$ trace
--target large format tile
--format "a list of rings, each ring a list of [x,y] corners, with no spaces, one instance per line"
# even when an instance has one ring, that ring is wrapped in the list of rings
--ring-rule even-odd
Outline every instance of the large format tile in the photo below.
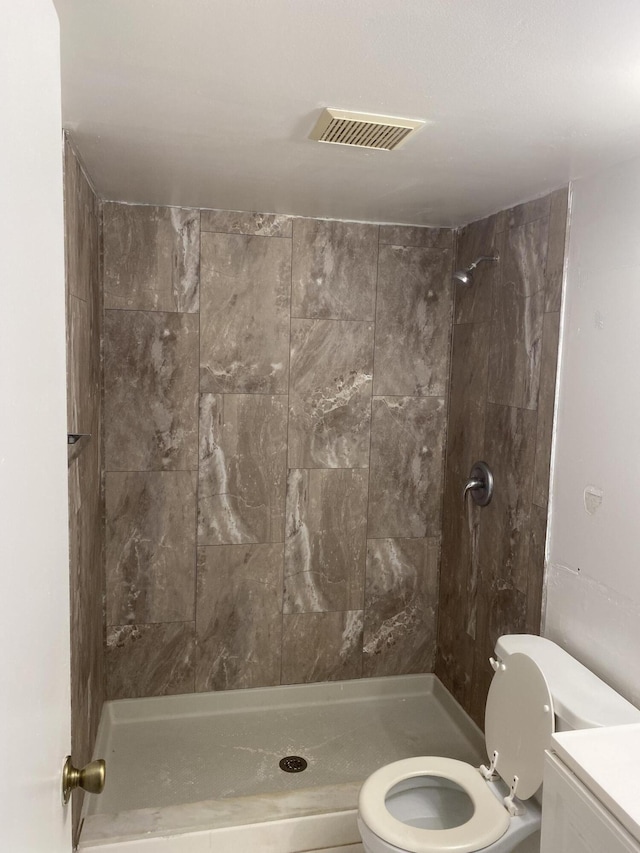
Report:
[[[192,621],[194,617],[195,597],[195,558],[196,471],[166,471],[162,472],[107,472],[106,477],[106,604],[108,625],[117,625],[159,622]]]
[[[199,293],[200,214],[198,210],[179,208],[130,205],[109,202],[103,205],[104,229],[104,295],[106,308],[190,312],[198,312]]]
[[[100,204],[65,133],[64,150],[64,211],[65,233],[67,346],[67,432],[92,434],[87,445],[78,447],[79,453],[70,463],[68,472],[69,500],[70,636],[71,749],[76,761],[82,765],[90,761],[105,696],[103,595],[104,591],[104,549],[103,504],[101,491],[102,443],[101,385],[102,287],[100,268]],[[78,788],[72,798],[72,836],[75,844],[79,832],[84,792]]]
[[[100,204],[66,135],[65,134],[64,157],[64,206],[66,278],[68,295],[72,295],[90,303],[94,300],[101,301],[99,224],[100,220]]]
[[[236,211],[202,209],[201,214],[201,232],[215,232],[261,236],[290,238],[292,234],[292,226],[293,218],[287,215]]]
[[[439,396],[445,393],[448,376],[452,302],[451,267],[451,253],[411,247],[381,246],[379,254],[374,367],[374,395],[389,395]]]
[[[105,311],[105,464],[107,470],[162,470],[193,469],[197,468],[198,316],[186,314],[128,311]]]
[[[69,532],[70,610],[71,730],[73,755],[78,756],[77,761],[86,763],[91,760],[104,698],[104,624],[103,605],[104,583],[104,556],[103,509],[101,491],[100,437],[96,430],[89,443],[69,467]],[[79,826],[74,816],[81,805],[76,799],[73,807],[75,827]]]
[[[100,384],[92,384],[92,333],[90,316],[91,312],[90,304],[70,293],[67,297],[67,318],[66,329],[67,349],[66,353],[67,365],[67,424],[69,433],[90,433],[93,412],[99,406]],[[99,352],[97,356],[99,362]]]
[[[363,467],[368,465],[373,349],[373,324],[366,322],[297,319],[291,322],[291,372],[289,434],[289,467]]]
[[[491,503],[482,509],[480,537],[480,562],[486,578],[499,578],[526,594],[529,544],[529,523],[532,493],[536,430],[536,412],[494,405],[487,407],[486,426],[485,458],[494,474],[495,488]]]
[[[549,226],[548,217],[517,227],[510,228],[505,234],[502,264],[502,281],[511,285],[520,296],[528,297],[545,289],[545,274],[549,235]]]
[[[378,225],[307,219],[295,219],[293,227],[292,297],[292,316],[315,319],[374,320],[378,234]]]
[[[142,625],[113,626],[107,629],[106,651],[107,699],[134,698],[194,692],[195,654],[195,626],[193,622],[176,622]]]
[[[200,390],[217,393],[257,393],[276,394],[287,393],[288,379],[291,267],[291,242],[283,239],[218,233],[203,233],[201,237],[201,287]]]
[[[546,267],[546,295],[545,312],[559,312],[561,307],[565,247],[567,232],[568,200],[568,186],[552,194],[549,221],[549,237]]]
[[[464,611],[464,630],[474,633],[476,599],[479,581],[478,529],[480,509],[469,498],[463,504],[462,491],[474,463],[484,458],[486,391],[491,327],[489,323],[456,325],[454,329],[447,443],[447,459],[444,492],[441,570],[440,575],[440,605],[444,612]]]
[[[368,476],[366,470],[348,469],[305,470],[291,469],[288,476],[285,560],[284,613],[315,612],[362,609],[363,603]]]
[[[560,327],[560,314],[554,313],[544,315],[540,379],[537,413],[537,431],[533,497],[533,502],[544,508],[548,501],[553,422]]]
[[[362,665],[362,640],[363,624],[362,611],[293,614],[283,616],[282,684],[343,680],[360,677]]]
[[[410,246],[434,249],[451,249],[453,245],[454,230],[446,228],[431,228],[414,226],[392,225],[380,225],[379,236],[380,245],[384,244],[400,246]]]
[[[198,647],[196,674],[196,690],[200,691],[278,685],[280,675],[281,617],[283,544],[257,544],[198,548],[198,572],[196,628]]]
[[[535,634],[541,634],[542,603],[544,584],[545,550],[547,531],[547,509],[532,504],[531,511],[530,524],[529,561],[528,565],[526,599],[527,613],[527,632]]]
[[[551,200],[551,195],[544,195],[546,196],[523,203],[502,212],[502,217],[504,221],[505,228],[509,228],[518,227],[526,224],[549,216]]]
[[[446,412],[444,399],[437,397],[381,397],[373,399],[368,531],[368,538],[412,538],[440,535],[441,497]]]
[[[499,278],[500,266],[503,262],[502,258],[497,262],[482,262],[473,272],[473,281],[471,285],[455,284],[455,322],[459,324],[490,321],[492,316],[492,294],[495,281]],[[472,223],[458,230],[456,254],[454,265],[455,269],[463,269],[483,256],[492,256],[497,252],[501,254],[502,240],[496,233],[496,216],[489,217]]]
[[[233,544],[282,541],[284,536],[287,429],[287,397],[263,395],[230,395],[202,394],[200,405],[200,447],[198,503],[198,540],[201,545]]]
[[[439,543],[437,539],[385,539],[368,541],[363,648],[363,676],[392,675],[433,671],[435,657]]]
[[[488,384],[488,398],[490,402],[515,407],[535,409],[537,404],[540,374],[540,364],[544,311],[544,291],[540,290],[529,297],[522,296],[515,284],[503,282],[495,288],[494,310]]]

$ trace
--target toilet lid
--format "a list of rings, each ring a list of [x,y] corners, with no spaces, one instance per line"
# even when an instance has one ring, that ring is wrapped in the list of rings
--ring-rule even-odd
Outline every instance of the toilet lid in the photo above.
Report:
[[[554,714],[552,698],[545,677],[534,661],[525,654],[516,653],[509,656],[496,672],[492,680],[486,704],[485,723],[485,739],[489,759],[496,750],[499,756],[496,769],[506,783],[511,786],[514,776],[518,777],[516,796],[520,799],[526,799],[532,796],[542,784],[545,750],[550,744],[554,728]]]

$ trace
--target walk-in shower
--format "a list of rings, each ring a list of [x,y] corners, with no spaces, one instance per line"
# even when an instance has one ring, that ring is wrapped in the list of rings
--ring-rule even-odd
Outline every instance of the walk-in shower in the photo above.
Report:
[[[467,267],[463,269],[454,271],[453,276],[454,281],[456,281],[464,285],[471,285],[473,281],[473,272],[480,263],[485,262],[499,262],[499,255],[497,252],[493,255],[481,256],[474,261]]]

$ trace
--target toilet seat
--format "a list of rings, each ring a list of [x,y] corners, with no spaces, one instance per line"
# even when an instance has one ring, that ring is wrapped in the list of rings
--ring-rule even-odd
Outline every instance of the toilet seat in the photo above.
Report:
[[[488,846],[503,836],[509,827],[510,821],[508,813],[502,804],[494,795],[477,769],[462,761],[434,756],[424,756],[394,762],[379,769],[368,778],[361,789],[359,800],[359,811],[363,821],[377,836],[403,850],[410,850],[416,853],[442,853],[449,850],[458,853],[471,853]],[[439,777],[457,784],[470,798],[474,807],[474,813],[468,821],[458,826],[447,829],[429,830],[411,826],[395,818],[388,810],[386,802],[390,790],[400,782],[420,776]]]

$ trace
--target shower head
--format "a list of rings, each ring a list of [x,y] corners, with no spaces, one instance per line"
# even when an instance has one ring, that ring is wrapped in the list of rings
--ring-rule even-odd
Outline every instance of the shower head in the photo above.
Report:
[[[493,255],[489,256],[481,256],[464,269],[454,271],[453,276],[454,281],[466,286],[472,284],[473,280],[473,272],[480,263],[486,261],[495,262],[499,261],[499,255],[497,252]]]
[[[459,283],[463,285],[469,285],[472,283],[472,279],[471,270],[458,270],[453,273],[453,279]]]

